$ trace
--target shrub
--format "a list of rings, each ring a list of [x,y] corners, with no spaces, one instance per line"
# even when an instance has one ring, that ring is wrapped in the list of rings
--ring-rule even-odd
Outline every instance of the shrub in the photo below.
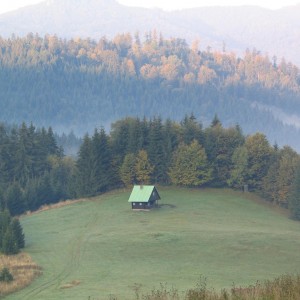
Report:
[[[1,270],[0,275],[0,281],[6,282],[10,282],[13,281],[13,277],[11,273],[10,273],[8,268],[5,267]]]

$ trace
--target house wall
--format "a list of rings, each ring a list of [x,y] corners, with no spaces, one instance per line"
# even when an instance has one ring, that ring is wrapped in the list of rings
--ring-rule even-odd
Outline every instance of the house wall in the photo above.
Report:
[[[132,202],[132,209],[149,209],[153,207],[153,205],[152,204],[148,202],[149,203],[137,202]],[[151,205],[148,205],[149,204]]]

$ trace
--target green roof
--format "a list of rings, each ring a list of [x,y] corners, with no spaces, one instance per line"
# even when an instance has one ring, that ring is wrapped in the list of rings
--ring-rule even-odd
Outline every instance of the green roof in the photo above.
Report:
[[[158,198],[159,199],[160,199],[159,195],[154,185],[137,185],[135,186],[134,186],[129,199],[128,202],[148,202],[150,198],[153,191],[154,190],[156,191]]]

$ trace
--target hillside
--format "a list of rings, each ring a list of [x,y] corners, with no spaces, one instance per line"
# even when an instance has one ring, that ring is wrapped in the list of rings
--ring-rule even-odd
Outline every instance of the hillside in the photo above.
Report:
[[[300,62],[298,53],[300,48],[299,36],[300,20],[299,22],[300,5],[288,7],[275,11],[253,6],[245,7],[213,7],[186,10],[174,12],[167,12],[156,9],[147,9],[123,6],[114,0],[48,0],[39,4],[23,8],[0,16],[0,31],[2,36],[7,37],[13,33],[24,36],[30,32],[42,35],[49,33],[68,38],[77,37],[98,39],[104,36],[111,38],[118,33],[129,32],[133,34],[138,30],[142,34],[155,28],[163,33],[167,38],[176,36],[185,39],[190,43],[196,39],[200,39],[202,50],[209,46],[217,50],[222,49],[225,42],[228,52],[233,50],[242,55],[246,48],[255,48],[263,53],[269,53],[270,57],[276,56],[279,61],[283,57],[299,66]]]
[[[49,35],[42,37],[30,34],[23,38],[0,39],[0,96],[2,100],[0,104],[0,121],[10,123],[34,122],[36,126],[52,127],[58,132],[73,130],[77,135],[93,131],[95,127],[103,126],[109,128],[110,124],[118,119],[128,116],[151,117],[159,116],[164,119],[182,120],[186,114],[193,112],[195,116],[204,126],[208,126],[216,113],[225,127],[239,124],[247,134],[259,131],[267,135],[271,144],[277,143],[281,146],[287,144],[298,150],[300,149],[299,135],[300,103],[299,68],[283,60],[275,63],[268,57],[255,50],[246,52],[243,58],[238,58],[233,52],[213,51],[209,49],[202,51],[195,42],[190,48],[185,40],[178,38],[166,39],[157,32],[153,31],[146,34],[146,41],[141,41],[140,35],[118,34],[111,40],[104,38],[96,42],[90,39],[75,39],[65,40],[58,37]]]
[[[233,281],[237,286],[255,284],[257,280],[271,279],[282,274],[298,272],[300,261],[299,249],[300,245],[299,223],[292,221],[285,216],[262,205],[251,201],[242,194],[226,190],[198,190],[158,187],[161,198],[162,208],[148,212],[132,212],[128,201],[130,190],[116,192],[68,206],[23,217],[21,221],[28,240],[26,250],[43,269],[43,274],[29,288],[8,297],[7,300],[22,299],[26,300],[45,299],[89,299],[110,299],[113,295],[119,299],[135,299],[135,289],[148,292],[161,283],[167,283],[169,287],[173,286],[181,291],[195,286],[200,276],[207,277],[208,284],[218,290],[224,287],[232,287]]]

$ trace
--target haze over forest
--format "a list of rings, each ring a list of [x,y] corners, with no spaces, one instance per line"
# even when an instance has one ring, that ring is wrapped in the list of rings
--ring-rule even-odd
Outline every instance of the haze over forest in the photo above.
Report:
[[[226,127],[239,123],[246,133],[260,131],[268,135],[271,143],[288,144],[299,150],[300,146],[297,140],[300,125],[299,92],[299,51],[300,5],[274,11],[257,7],[213,7],[167,12],[161,10],[127,7],[113,0],[52,0],[0,15],[1,49],[0,60],[2,65],[1,112],[2,122],[32,122],[41,126],[50,126],[59,131],[74,130],[78,135],[92,130],[96,126],[103,125],[107,127],[116,120],[129,115],[143,117],[159,116],[179,120],[191,112],[205,125],[216,113]],[[193,57],[196,45],[198,56]]]

